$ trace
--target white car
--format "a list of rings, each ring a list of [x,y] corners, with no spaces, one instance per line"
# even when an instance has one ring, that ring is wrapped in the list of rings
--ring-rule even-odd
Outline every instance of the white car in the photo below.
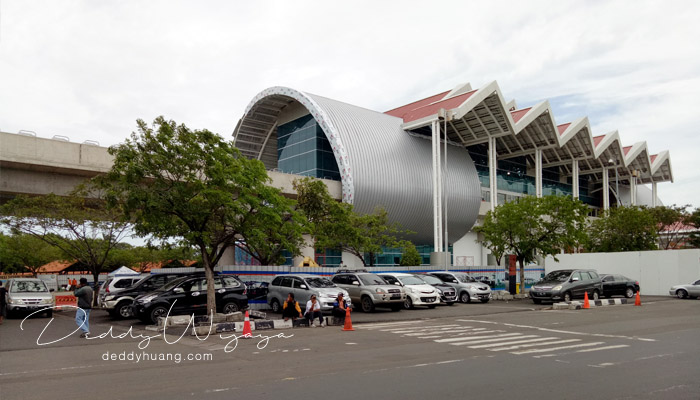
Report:
[[[690,284],[678,285],[671,287],[669,291],[670,295],[675,296],[681,299],[688,299],[686,298],[695,299],[700,297],[700,279]]]
[[[406,298],[404,302],[404,308],[408,309],[412,309],[416,306],[426,306],[431,309],[435,308],[440,301],[440,294],[434,287],[426,283],[421,279],[412,274],[404,273],[379,273],[378,275],[391,284],[404,287]]]
[[[472,300],[486,303],[490,300],[492,295],[491,288],[486,284],[478,282],[465,273],[457,271],[434,271],[432,272],[428,272],[429,275],[436,276],[444,282],[453,287],[457,290],[460,302],[465,303],[470,303]]]

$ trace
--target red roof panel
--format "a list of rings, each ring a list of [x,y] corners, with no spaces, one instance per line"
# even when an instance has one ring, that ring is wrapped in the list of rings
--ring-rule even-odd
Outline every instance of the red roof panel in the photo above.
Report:
[[[435,102],[413,110],[403,116],[404,123],[414,121],[437,113],[442,108],[448,110],[453,109],[459,106],[478,90],[474,90],[469,92],[443,100]]]
[[[598,146],[600,142],[604,139],[605,135],[599,135],[601,136],[597,136],[593,137],[594,145],[596,147]]]
[[[558,125],[557,127],[560,135],[562,135],[571,124],[572,123],[566,123],[564,124]]]
[[[522,109],[520,110],[512,111],[511,114],[514,121],[516,123],[532,108],[530,107],[528,108]]]
[[[651,163],[653,163],[658,156],[658,154],[653,154],[655,155],[651,155],[650,158]]]
[[[627,147],[623,147],[623,149],[624,155],[628,155],[627,154],[632,147],[633,146],[625,146]]]
[[[387,114],[397,117],[402,118],[411,111],[435,102],[440,100],[446,96],[450,91],[446,91],[414,102],[413,102],[385,112]]]

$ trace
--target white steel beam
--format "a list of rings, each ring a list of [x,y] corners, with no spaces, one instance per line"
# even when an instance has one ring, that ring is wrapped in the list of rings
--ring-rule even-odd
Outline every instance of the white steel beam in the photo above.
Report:
[[[603,181],[602,185],[603,203],[603,208],[604,210],[608,210],[610,206],[609,191],[609,169],[607,168],[603,168],[603,174],[602,172]]]
[[[579,197],[579,162],[578,160],[574,160],[572,164],[572,194],[574,199],[578,199]]]
[[[542,182],[543,178],[542,169],[542,150],[538,148],[535,151],[535,179],[536,197],[541,198],[543,195],[543,189]]]
[[[488,144],[489,169],[490,195],[490,205],[491,211],[494,211],[496,206],[497,200],[497,158],[496,139],[492,137],[489,137]]]

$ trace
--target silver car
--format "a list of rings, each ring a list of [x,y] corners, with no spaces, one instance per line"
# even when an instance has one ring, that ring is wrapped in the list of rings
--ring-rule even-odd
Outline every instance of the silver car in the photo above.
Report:
[[[404,306],[406,296],[404,288],[388,284],[385,280],[376,274],[366,272],[366,270],[354,270],[342,271],[342,270],[333,276],[331,280],[340,287],[347,290],[352,303],[356,304],[360,304],[363,312],[373,312],[376,307],[385,307],[389,308],[393,311],[400,311]]]
[[[12,278],[7,281],[6,305],[7,315],[9,316],[15,313],[27,313],[34,312],[41,309],[46,309],[45,313],[47,317],[52,317],[52,313],[55,302],[52,294],[43,281],[39,279],[29,278]]]
[[[671,287],[669,291],[670,295],[676,296],[679,298],[684,299],[688,298],[695,299],[700,296],[700,279],[690,284],[678,285]]]
[[[337,295],[342,292],[345,298],[349,298],[349,293],[342,289],[326,278],[318,275],[308,274],[286,274],[276,276],[268,286],[267,302],[275,313],[281,312],[282,308],[282,304],[287,298],[289,293],[293,293],[296,301],[298,301],[301,308],[304,309],[311,296],[315,294],[321,306],[321,311],[330,311],[333,307]]]
[[[472,301],[480,301],[484,303],[488,302],[491,298],[491,288],[487,284],[479,282],[472,278],[467,274],[463,272],[445,271],[434,271],[427,274],[437,277],[447,284],[455,288],[458,293],[458,299],[463,303],[468,303]]]

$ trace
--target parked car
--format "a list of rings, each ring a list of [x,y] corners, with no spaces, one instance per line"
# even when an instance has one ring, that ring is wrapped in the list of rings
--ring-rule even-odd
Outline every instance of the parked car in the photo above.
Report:
[[[494,280],[487,276],[482,276],[484,275],[480,276],[475,276],[473,277],[475,281],[483,283],[488,285],[492,288],[494,288],[496,283],[495,280]]]
[[[598,300],[602,291],[602,286],[601,279],[595,270],[583,269],[554,270],[548,274],[541,280],[533,285],[528,294],[535,304],[539,304],[543,301],[553,301],[562,300],[568,302],[575,298],[583,298],[586,292],[591,300]]]
[[[408,309],[412,309],[416,306],[426,306],[431,309],[435,308],[440,301],[438,291],[433,287],[414,275],[406,273],[381,273],[377,274],[384,279],[387,283],[403,287],[406,294],[404,308]]]
[[[55,302],[51,292],[42,280],[33,278],[11,278],[6,283],[6,310],[8,317],[20,313],[30,313],[42,309],[47,309],[44,313],[47,317],[52,317]]]
[[[244,283],[247,288],[248,297],[249,301],[252,300],[266,300],[268,291],[269,282],[253,281],[245,281]]]
[[[640,290],[639,282],[626,277],[622,275],[616,275],[607,274],[601,275],[602,287],[601,295],[604,297],[610,297],[616,295],[622,295],[627,298],[631,298]]]
[[[691,298],[692,299],[696,299],[700,294],[700,279],[690,284],[677,285],[672,287],[669,291],[670,294],[676,296],[681,299]]]
[[[486,284],[477,281],[464,272],[444,271],[434,271],[427,274],[437,277],[445,283],[453,287],[457,291],[459,300],[463,303],[469,303],[472,301],[480,301],[484,303],[488,302],[491,298],[491,288]]]
[[[378,275],[361,270],[340,270],[331,279],[337,286],[348,291],[352,304],[359,304],[363,312],[373,312],[376,307],[385,307],[389,308],[393,311],[400,311],[403,307],[406,295],[404,289],[394,285],[390,285]]]
[[[132,276],[118,276],[110,277],[100,285],[100,298],[102,294],[107,294],[128,288],[143,278],[142,276],[138,275]]]
[[[349,298],[349,293],[326,278],[311,274],[289,274],[289,275],[277,275],[268,286],[267,301],[274,313],[278,313],[282,312],[282,305],[289,293],[293,293],[301,308],[305,308],[306,304],[312,295],[315,295],[320,304],[322,312],[332,310],[335,299],[340,292],[344,292],[344,297]]]
[[[441,302],[451,306],[458,300],[456,290],[451,286],[445,283],[437,277],[431,275],[425,274],[418,274],[414,275],[418,277],[428,284],[436,288],[436,289],[440,295]]]
[[[207,314],[207,281],[205,277],[200,275],[182,277],[174,280],[156,290],[139,297],[134,301],[134,315],[145,323],[158,323],[158,318],[170,315]],[[246,286],[237,277],[230,275],[214,276],[217,311],[227,314],[246,309],[248,305]]]
[[[103,309],[109,313],[112,318],[129,318],[133,316],[132,311],[132,305],[135,298],[146,293],[151,292],[161,287],[167,283],[183,276],[192,275],[192,273],[159,273],[144,277],[132,285],[119,291],[99,294],[98,305]]]

